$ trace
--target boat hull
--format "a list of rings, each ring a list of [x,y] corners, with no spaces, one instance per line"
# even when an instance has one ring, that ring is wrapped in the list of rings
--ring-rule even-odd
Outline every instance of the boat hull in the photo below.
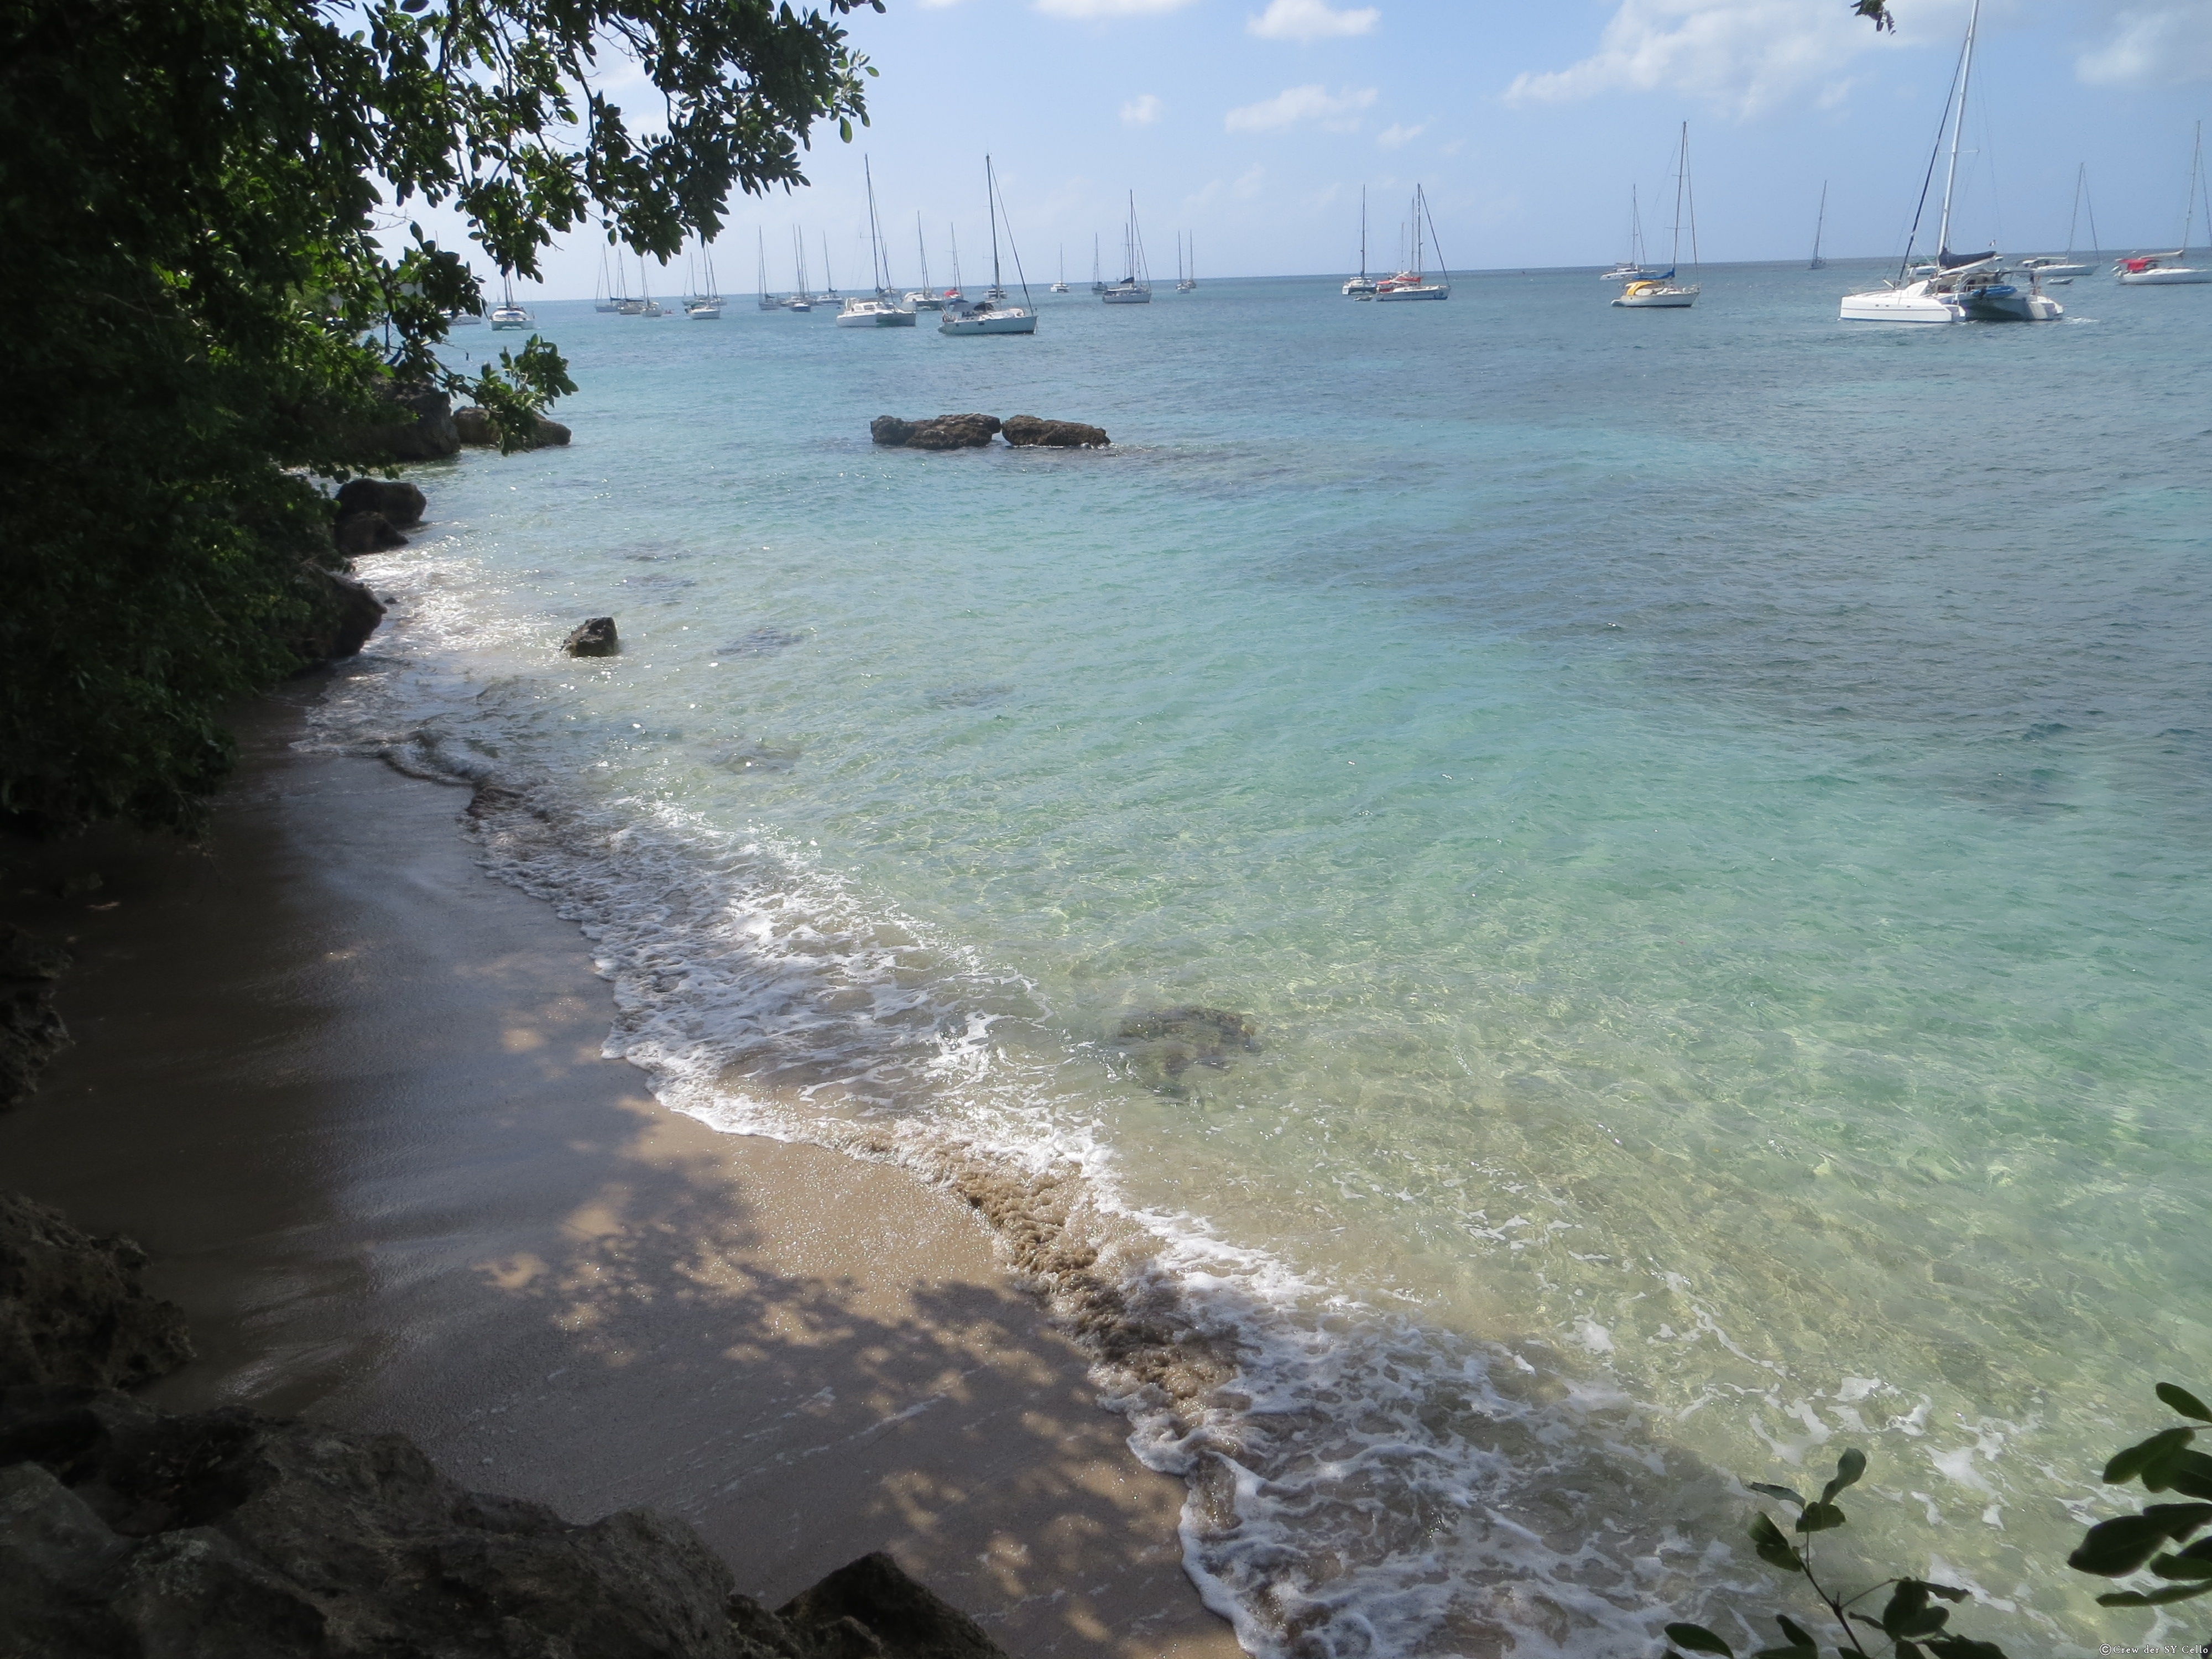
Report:
[[[1683,287],[1664,287],[1641,293],[1626,293],[1610,301],[1613,307],[1624,308],[1689,308],[1693,306],[1700,290],[1698,285]]]
[[[2128,285],[2179,285],[2212,283],[2212,268],[2172,267],[2154,269],[2138,272],[2123,270],[2117,273],[2117,281]]]
[[[720,305],[686,307],[685,314],[690,320],[719,320],[722,313]]]
[[[1450,294],[1449,285],[1425,284],[1419,286],[1402,287],[1379,290],[1372,296],[1376,301],[1405,302],[1448,300]]]
[[[1152,298],[1149,289],[1127,289],[1110,288],[1102,292],[1100,296],[1103,303],[1110,305],[1148,304]]]
[[[978,316],[944,316],[938,325],[939,333],[946,335],[1032,335],[1036,331],[1036,314],[1018,309],[1010,312]]]
[[[1348,280],[1343,284],[1340,291],[1345,296],[1371,297],[1379,284],[1374,279],[1356,277]]]
[[[915,313],[896,308],[871,307],[864,309],[844,310],[834,319],[836,326],[843,328],[866,329],[912,327],[916,325]]]

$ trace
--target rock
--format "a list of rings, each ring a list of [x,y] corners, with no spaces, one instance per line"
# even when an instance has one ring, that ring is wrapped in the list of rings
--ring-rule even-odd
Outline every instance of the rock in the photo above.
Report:
[[[0,929],[0,1110],[15,1105],[33,1093],[47,1063],[72,1041],[59,1015],[50,1006],[53,983],[70,963],[68,953],[15,927]]]
[[[871,423],[871,438],[878,444],[928,450],[945,450],[988,445],[1002,427],[996,416],[970,413],[943,416],[910,422],[896,416],[882,416]]]
[[[363,477],[350,479],[336,492],[337,515],[341,522],[356,514],[378,514],[394,527],[402,529],[421,525],[428,502],[421,489],[404,480],[386,480]]]
[[[296,644],[302,659],[309,665],[356,654],[383,618],[386,610],[368,586],[349,575],[304,561],[301,568],[315,602],[317,616]]]
[[[1079,422],[1044,419],[1030,415],[1018,415],[1006,421],[1003,430],[1007,444],[1017,447],[1108,447],[1111,441],[1103,428]]]
[[[604,657],[617,654],[620,649],[615,620],[611,616],[588,619],[575,629],[567,636],[562,647],[566,653],[576,657]]]
[[[392,457],[402,461],[440,459],[455,454],[461,442],[447,394],[425,386],[395,387],[386,394],[395,407],[394,418],[400,422],[386,431],[385,442]]]
[[[188,1416],[167,1415],[112,1391],[46,1386],[0,1392],[0,1625],[21,1651],[52,1659],[118,1659],[125,1655],[438,1655],[440,1659],[828,1659],[844,1654],[904,1659],[1005,1659],[974,1625],[879,1556],[863,1557],[773,1613],[733,1589],[732,1573],[683,1522],[635,1510],[574,1525],[540,1504],[469,1492],[445,1478],[403,1437],[350,1434],[230,1407]]]
[[[334,532],[336,550],[349,557],[390,550],[408,544],[408,540],[381,513],[362,512],[340,520]]]
[[[1194,1066],[1225,1070],[1238,1052],[1259,1052],[1256,1022],[1235,1011],[1188,1005],[1125,1017],[1116,1032],[1121,1042],[1128,1046],[1138,1071],[1156,1091],[1165,1093],[1182,1093],[1184,1074]]]
[[[468,446],[497,447],[501,440],[488,411],[470,406],[455,412],[459,443]],[[571,430],[566,425],[539,416],[531,439],[520,447],[526,449],[568,445],[572,439]]]
[[[0,1193],[0,1388],[53,1384],[129,1387],[152,1381],[174,1370],[193,1357],[180,1309],[146,1294],[137,1280],[147,1258],[137,1244],[124,1237],[93,1238],[70,1225],[59,1213],[18,1194]]]

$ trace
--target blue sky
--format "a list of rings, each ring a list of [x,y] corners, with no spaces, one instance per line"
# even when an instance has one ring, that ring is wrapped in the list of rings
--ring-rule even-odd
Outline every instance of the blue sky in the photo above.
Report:
[[[1370,190],[1371,265],[1389,265],[1413,184],[1425,185],[1449,264],[1462,269],[1600,264],[1624,252],[1630,185],[1644,191],[1646,226],[1663,251],[1676,124],[1689,121],[1700,249],[1709,261],[1804,257],[1823,180],[1828,183],[1827,251],[1835,256],[1894,254],[1911,213],[1966,15],[1966,0],[1894,0],[1899,32],[1880,37],[1839,0],[891,0],[888,15],[857,14],[851,33],[881,71],[854,144],[817,137],[806,190],[736,200],[717,259],[724,292],[753,289],[757,231],[766,231],[771,286],[789,286],[791,228],[804,226],[817,282],[823,234],[841,285],[860,286],[868,258],[860,158],[870,156],[898,283],[915,283],[915,214],[924,216],[934,278],[945,280],[947,223],[956,224],[969,284],[988,268],[981,156],[992,153],[1030,279],[1049,281],[1063,245],[1071,280],[1088,280],[1094,232],[1115,258],[1125,191],[1133,189],[1155,276],[1173,276],[1176,232],[1193,234],[1201,276],[1341,271],[1357,264],[1360,188]],[[1954,244],[2023,252],[2063,246],[2076,165],[2084,161],[2105,246],[2171,246],[2179,233],[2193,122],[2212,106],[2212,0],[1984,0],[1966,194]],[[599,270],[597,244],[580,239],[551,261],[545,295],[588,295]],[[656,292],[683,288],[680,270],[655,283]]]

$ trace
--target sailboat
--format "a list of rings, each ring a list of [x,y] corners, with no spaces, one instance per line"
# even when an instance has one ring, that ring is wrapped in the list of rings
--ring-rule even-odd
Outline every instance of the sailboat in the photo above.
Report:
[[[842,298],[836,288],[827,234],[825,231],[822,235],[822,241],[824,267],[825,288],[823,294],[821,297],[831,300],[838,300]]]
[[[1450,294],[1449,270],[1442,268],[1433,279],[1425,272],[1424,230],[1425,226],[1428,247],[1434,248],[1441,267],[1444,264],[1423,188],[1417,185],[1412,206],[1411,246],[1412,267],[1378,284],[1373,297],[1376,302],[1449,300]]]
[[[1675,173],[1677,190],[1668,270],[1628,283],[1611,304],[1623,308],[1687,308],[1693,306],[1702,286],[1696,282],[1683,283],[1675,281],[1680,269],[1680,245],[1686,205],[1692,249],[1692,269],[1698,264],[1694,216],[1694,194],[1690,184],[1686,146],[1686,124],[1683,122],[1678,141]]]
[[[516,301],[513,296],[511,276],[503,278],[503,295],[501,302],[489,312],[489,325],[493,330],[519,330],[535,324],[533,314]]]
[[[940,295],[945,305],[964,300],[957,241],[957,227],[948,222],[948,234],[952,266],[952,284]]]
[[[782,309],[782,301],[769,289],[765,255],[764,230],[757,229],[759,249],[757,309],[765,312]]]
[[[921,273],[921,286],[916,290],[908,292],[903,297],[906,306],[912,310],[941,310],[944,303],[943,298],[931,293],[926,248],[921,214],[917,211],[916,222],[918,255]]]
[[[1179,240],[1178,263],[1180,271],[1176,290],[1180,293],[1192,292],[1196,289],[1194,246],[1194,233]],[[1187,240],[1189,246],[1187,268],[1182,255],[1182,243]]]
[[[2070,211],[2067,250],[2063,256],[2035,256],[2021,260],[2021,267],[2040,279],[2064,282],[2089,272],[2092,265],[2078,259],[2075,250],[2079,222],[2085,203],[2088,204],[2093,255],[2096,252],[2099,240],[2094,224],[2093,203],[2088,202],[2086,178],[2086,161],[2077,167],[2077,181]]]
[[[1101,300],[1107,304],[1148,304],[1152,295],[1134,208],[1133,191],[1129,196],[1129,216],[1125,230],[1125,276],[1118,282],[1106,285],[1100,292]]]
[[[803,233],[798,227],[793,227],[795,290],[784,302],[787,309],[800,313],[811,312],[813,296],[810,293],[806,270],[804,260]]]
[[[709,252],[702,236],[697,246],[694,293],[684,301],[684,315],[691,320],[719,320],[721,315],[722,299],[718,291]],[[703,283],[696,280],[703,270]]]
[[[863,156],[871,229],[872,276],[876,283],[873,297],[848,299],[834,321],[840,328],[914,327],[916,323],[916,310],[900,307],[895,301],[879,230],[869,159]]]
[[[2180,246],[2172,254],[2130,256],[2116,262],[2115,273],[2119,282],[2132,285],[2166,285],[2212,283],[2212,268],[2187,264],[2188,246],[2194,223],[2194,213],[2203,183],[2202,149],[2202,121],[2197,123],[2195,147]],[[2207,192],[2208,228],[2212,229],[2212,192]]]
[[[1101,275],[1098,237],[1094,232],[1094,262],[1093,278],[1090,290],[1096,295],[1103,295],[1106,287]]]
[[[1013,247],[1010,221],[1007,227],[1009,251],[1012,252],[1024,295],[1023,305],[1011,307],[1005,305],[999,255],[999,228],[1002,208],[991,159],[987,154],[987,198],[992,225],[994,277],[988,298],[970,305],[964,301],[947,304],[939,320],[939,331],[945,335],[1034,335],[1038,320],[1021,269],[1018,250]]]
[[[1825,201],[1827,182],[1824,180],[1816,221],[1816,229],[1812,255],[1808,270],[1819,270],[1826,268],[1826,263],[1820,254],[1821,240],[1825,222]]]
[[[608,313],[618,312],[623,302],[621,297],[611,293],[611,285],[609,280],[609,260],[607,252],[602,249],[602,270],[595,292],[593,308],[596,313]]]
[[[1058,278],[1051,286],[1049,291],[1055,294],[1066,294],[1070,289],[1065,276],[1064,243],[1060,245],[1058,264]]]
[[[1940,323],[1970,321],[2054,320],[2063,315],[2062,306],[2039,291],[2036,273],[2029,270],[2027,290],[2008,280],[1996,252],[1954,254],[1948,246],[1960,148],[1978,31],[1980,0],[1974,0],[1953,88],[1947,94],[1946,110],[1899,271],[1883,289],[1843,296],[1839,308],[1840,319]],[[1946,126],[1950,130],[1949,154],[1935,259],[1931,265],[1916,270],[1911,251]]]
[[[1628,256],[1613,268],[1601,274],[1601,280],[1630,282],[1655,277],[1658,273],[1645,264],[1644,240],[1640,218],[1640,207],[1636,186],[1632,184],[1632,210]]]
[[[1367,273],[1368,253],[1366,190],[1363,185],[1361,204],[1360,270],[1358,275],[1344,283],[1340,291],[1344,295],[1366,299],[1371,298],[1378,285],[1377,281]]]

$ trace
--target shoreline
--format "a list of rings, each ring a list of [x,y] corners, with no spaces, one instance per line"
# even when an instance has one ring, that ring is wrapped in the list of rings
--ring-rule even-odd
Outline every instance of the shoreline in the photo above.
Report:
[[[631,1066],[599,1056],[614,1009],[574,927],[481,871],[456,824],[465,795],[368,760],[290,750],[313,679],[244,712],[240,764],[199,851],[115,832],[31,851],[10,870],[16,919],[44,935],[73,935],[76,963],[55,999],[77,1042],[0,1126],[4,1179],[90,1231],[129,1233],[153,1255],[147,1288],[184,1306],[201,1358],[144,1395],[171,1410],[236,1402],[358,1430],[404,1431],[458,1480],[550,1504],[574,1520],[640,1504],[682,1516],[732,1565],[741,1589],[771,1602],[880,1547],[1016,1654],[1228,1659],[1241,1650],[1183,1573],[1176,1531],[1183,1482],[1140,1467],[1086,1376],[1087,1358],[1010,1279],[982,1220],[957,1198],[903,1171],[819,1148],[719,1133],[653,1103]],[[58,898],[61,876],[97,870],[99,890]]]

